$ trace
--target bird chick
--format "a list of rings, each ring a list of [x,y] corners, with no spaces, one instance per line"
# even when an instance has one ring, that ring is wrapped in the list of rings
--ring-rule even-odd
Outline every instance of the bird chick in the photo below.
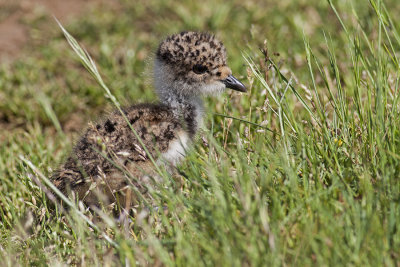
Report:
[[[179,163],[202,123],[203,111],[202,96],[217,94],[228,88],[243,92],[247,92],[245,86],[233,76],[231,70],[227,65],[226,51],[222,43],[211,34],[200,32],[183,32],[168,37],[159,45],[156,55],[154,67],[154,85],[160,100],[159,104],[141,104],[122,109],[123,115],[119,112],[115,112],[97,123],[90,123],[86,131],[76,144],[71,154],[66,161],[52,176],[52,182],[62,193],[67,194],[73,193],[78,199],[89,205],[99,205],[99,199],[105,199],[110,202],[122,201],[116,195],[124,195],[123,190],[132,185],[141,192],[145,191],[149,178],[157,176],[153,162],[164,165],[169,169]]]

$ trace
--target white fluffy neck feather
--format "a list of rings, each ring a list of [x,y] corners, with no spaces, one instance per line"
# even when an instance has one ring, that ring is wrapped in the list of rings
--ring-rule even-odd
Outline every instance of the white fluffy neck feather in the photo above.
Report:
[[[184,116],[186,112],[195,111],[195,124],[197,129],[201,127],[203,119],[204,109],[203,102],[199,94],[185,94],[185,92],[191,92],[190,88],[184,88],[189,85],[182,83],[178,83],[174,77],[174,76],[170,69],[156,59],[154,69],[154,80],[155,88],[161,102],[166,105],[172,108],[175,116],[180,119]]]

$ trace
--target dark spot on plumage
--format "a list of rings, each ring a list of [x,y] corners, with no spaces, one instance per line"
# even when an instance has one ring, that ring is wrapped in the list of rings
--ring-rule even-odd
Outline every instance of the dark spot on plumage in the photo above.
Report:
[[[165,141],[161,136],[157,135],[153,135],[153,141],[156,143],[162,144],[163,141]]]
[[[110,133],[115,131],[115,125],[117,124],[112,122],[108,119],[104,125],[104,127],[106,131],[106,132]]]
[[[167,52],[161,53],[159,49],[159,53],[158,51],[157,56],[160,60],[161,59],[166,62],[170,62],[172,60],[169,60],[173,57],[171,53],[169,52]]]
[[[217,76],[221,76],[221,72],[217,72],[216,74]]]
[[[202,50],[202,52],[206,52],[206,49],[203,45]]]
[[[75,150],[82,150],[82,149],[84,150],[88,148],[90,144],[89,143],[87,139],[87,134],[83,136],[80,140],[77,145],[77,149]]]
[[[170,140],[174,139],[175,135],[174,135],[173,131],[172,131],[169,129],[165,131],[164,134],[164,138],[168,139],[166,140]]]
[[[129,121],[132,126],[140,117],[141,116],[136,116],[132,118],[129,120]]]
[[[186,42],[190,42],[190,38],[187,34],[185,38]]]
[[[120,139],[121,138],[121,134],[117,134],[119,135],[115,135],[114,140],[116,142],[118,142]]]
[[[122,111],[125,116],[127,116],[129,111],[129,109],[125,107],[126,108],[122,108]]]

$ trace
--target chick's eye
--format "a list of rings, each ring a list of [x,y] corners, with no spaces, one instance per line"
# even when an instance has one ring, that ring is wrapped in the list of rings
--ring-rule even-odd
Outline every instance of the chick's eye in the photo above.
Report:
[[[203,65],[197,64],[193,66],[193,69],[194,73],[198,74],[202,74],[208,71],[207,67]]]

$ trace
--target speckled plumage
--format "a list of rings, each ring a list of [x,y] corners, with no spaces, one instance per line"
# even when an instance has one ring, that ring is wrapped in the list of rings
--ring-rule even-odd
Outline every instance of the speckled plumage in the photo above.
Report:
[[[52,180],[58,189],[65,194],[72,192],[81,200],[90,205],[97,205],[100,196],[110,202],[117,201],[116,193],[124,191],[128,186],[134,186],[140,191],[145,191],[144,183],[149,183],[148,177],[156,176],[155,168],[149,156],[145,151],[134,132],[138,135],[153,159],[159,164],[176,165],[183,156],[188,145],[192,140],[201,124],[203,109],[201,97],[208,94],[218,93],[228,87],[241,91],[245,91],[244,86],[231,75],[231,71],[226,64],[226,52],[223,44],[212,35],[207,33],[191,32],[184,32],[167,37],[160,45],[157,51],[154,70],[155,87],[160,98],[160,104],[142,104],[130,107],[123,110],[125,117],[117,111],[97,123],[90,123],[86,131],[77,143],[68,159],[52,176]]]
[[[207,33],[191,32],[181,32],[180,34],[176,34],[169,37],[160,44],[157,53],[157,57],[169,64],[175,66],[178,72],[181,76],[185,76],[185,70],[190,69],[196,64],[201,64],[206,66],[210,69],[215,69],[221,66],[226,66],[227,57],[226,56],[226,51],[222,43],[212,35]],[[216,74],[221,76],[221,73]]]
[[[67,193],[68,188],[77,194],[88,203],[93,204],[98,202],[95,198],[96,192],[87,192],[91,184],[97,181],[102,191],[107,198],[112,198],[112,194],[128,185],[127,179],[121,174],[118,179],[114,172],[123,173],[115,165],[130,173],[136,179],[146,175],[154,175],[151,162],[148,155],[125,119],[119,112],[115,112],[107,118],[96,124],[90,123],[86,131],[74,148],[72,154],[61,168],[55,172],[53,182],[63,193]],[[156,105],[144,104],[130,107],[124,110],[126,117],[153,158],[157,159],[159,153],[167,152],[170,142],[178,138],[177,134],[189,125],[177,120],[164,104]],[[135,186],[141,189],[140,183],[136,182]],[[114,171],[113,180],[108,178]]]

